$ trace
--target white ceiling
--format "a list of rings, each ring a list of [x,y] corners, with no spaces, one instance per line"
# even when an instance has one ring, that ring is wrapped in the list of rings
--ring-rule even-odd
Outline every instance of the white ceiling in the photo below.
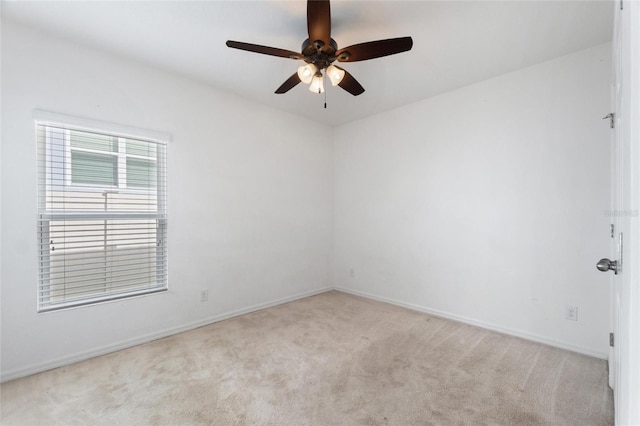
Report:
[[[274,90],[297,69],[302,62],[230,49],[224,45],[228,39],[299,51],[306,34],[306,1],[256,1],[3,1],[2,18],[41,28],[53,34],[171,71],[273,107],[308,117],[325,124],[337,125],[371,115],[611,40],[614,4],[610,1],[367,1],[332,0],[332,36],[340,47],[362,42],[394,37],[413,36],[414,44],[412,51],[388,57],[342,65],[367,89],[364,94],[354,97],[339,88],[329,87],[327,91],[328,109],[323,109],[324,96],[311,93],[302,83],[283,96],[274,94]]]

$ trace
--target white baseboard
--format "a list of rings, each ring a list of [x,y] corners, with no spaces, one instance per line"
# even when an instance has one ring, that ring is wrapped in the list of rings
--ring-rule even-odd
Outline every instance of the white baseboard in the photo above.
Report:
[[[583,347],[560,341],[547,337],[538,335],[517,329],[509,328],[486,322],[438,310],[375,295],[360,291],[342,287],[333,287],[334,290],[394,305],[448,319],[509,335],[529,340],[578,353],[602,359],[608,359],[608,354]]]
[[[268,302],[263,303],[221,314],[183,325],[162,330],[122,341],[117,343],[62,357],[43,363],[34,364],[26,367],[6,372],[4,372],[0,378],[0,383],[49,370],[128,348],[211,324],[228,319],[287,303],[333,290],[332,286],[305,292]]]

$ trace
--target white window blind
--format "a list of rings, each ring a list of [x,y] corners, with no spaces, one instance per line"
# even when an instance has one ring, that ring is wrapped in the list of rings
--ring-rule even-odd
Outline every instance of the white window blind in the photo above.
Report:
[[[38,311],[45,311],[167,290],[167,259],[166,168],[166,142],[78,128],[57,124],[36,122],[38,153],[38,204],[39,272]]]

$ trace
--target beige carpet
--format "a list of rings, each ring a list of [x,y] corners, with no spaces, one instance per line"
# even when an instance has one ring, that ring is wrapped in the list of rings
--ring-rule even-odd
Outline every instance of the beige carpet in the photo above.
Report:
[[[174,424],[376,425],[527,424],[602,425],[613,423],[612,394],[607,385],[607,367],[604,361],[338,292],[329,292],[72,365],[2,384],[2,425],[43,424]]]

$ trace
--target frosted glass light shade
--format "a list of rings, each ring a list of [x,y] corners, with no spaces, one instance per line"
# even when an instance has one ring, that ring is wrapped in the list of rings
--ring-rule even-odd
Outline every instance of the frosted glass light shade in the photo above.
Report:
[[[318,93],[323,93],[324,91],[323,78],[321,74],[319,75],[315,75],[312,79],[309,89],[311,92]]]
[[[308,63],[310,64],[304,65],[299,67],[297,72],[298,76],[303,83],[307,84],[311,83],[314,76],[318,72],[317,68],[314,64]]]
[[[326,72],[333,86],[337,86],[342,80],[344,78],[345,72],[344,70],[337,67],[333,65],[331,65],[327,68]]]

